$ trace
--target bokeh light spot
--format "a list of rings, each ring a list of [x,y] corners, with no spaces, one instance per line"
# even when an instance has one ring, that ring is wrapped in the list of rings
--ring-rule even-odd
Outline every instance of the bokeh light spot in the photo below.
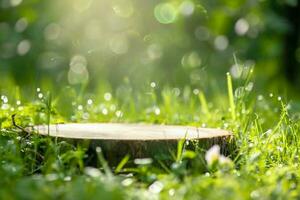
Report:
[[[188,53],[183,56],[181,62],[182,66],[188,68],[195,68],[200,66],[202,62],[201,58],[200,57],[197,52],[193,51],[193,52]]]
[[[109,40],[109,46],[111,50],[111,51],[117,54],[123,54],[127,53],[129,46],[127,37],[120,35],[114,37]]]
[[[115,14],[120,17],[127,18],[131,17],[134,12],[134,8],[131,2],[129,1],[123,0],[125,1],[121,1],[113,5],[112,7]]]
[[[26,18],[21,18],[16,22],[15,26],[15,30],[18,32],[22,32],[27,28],[28,24],[28,22]]]
[[[194,10],[194,3],[192,1],[186,0],[188,1],[183,1],[180,5],[180,10],[181,14],[185,16],[189,16],[193,14]]]
[[[249,23],[243,18],[239,19],[235,24],[235,31],[237,34],[241,36],[246,34],[248,32],[249,28]]]
[[[154,60],[159,59],[162,55],[163,54],[161,46],[158,44],[151,44],[147,49],[147,54],[149,58],[149,59]]]
[[[221,50],[221,51],[226,49],[228,47],[229,43],[229,42],[226,36],[222,35],[218,36],[217,36],[214,41],[214,45],[217,50]]]
[[[85,11],[90,8],[91,3],[92,5],[93,0],[74,0],[73,4],[73,8],[78,12],[82,12]]]
[[[52,23],[50,24],[45,28],[44,33],[45,38],[49,40],[53,40],[57,39],[61,31],[61,29],[59,25],[55,23]]]
[[[22,2],[22,0],[10,0],[10,5],[14,7],[20,5]]]
[[[172,4],[168,3],[161,3],[157,5],[156,6],[154,10],[154,15],[157,21],[163,24],[168,24],[173,23],[176,19],[177,15],[177,11],[175,7]]]
[[[76,55],[74,56],[73,56],[70,62],[70,69],[68,73],[68,80],[70,84],[78,84],[87,82],[89,78],[89,74],[87,68],[87,61],[85,57],[81,55]]]
[[[205,27],[200,26],[196,28],[195,33],[194,33],[196,38],[200,41],[205,41],[209,39],[210,35],[209,30]]]
[[[31,48],[31,44],[29,40],[23,40],[18,44],[17,49],[17,53],[22,56],[28,53]]]

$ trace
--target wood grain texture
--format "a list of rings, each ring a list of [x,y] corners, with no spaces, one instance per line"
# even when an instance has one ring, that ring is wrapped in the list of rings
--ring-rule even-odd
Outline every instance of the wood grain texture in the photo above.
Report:
[[[233,135],[228,131],[219,129],[205,128],[200,128],[189,126],[160,125],[134,124],[108,123],[85,123],[77,124],[64,124],[50,125],[49,133],[50,136],[55,137],[77,139],[107,140],[134,141],[140,141],[163,140],[174,140],[187,139],[189,140],[206,139],[218,137],[224,137]],[[35,131],[43,135],[48,135],[48,126],[46,125],[35,126]]]

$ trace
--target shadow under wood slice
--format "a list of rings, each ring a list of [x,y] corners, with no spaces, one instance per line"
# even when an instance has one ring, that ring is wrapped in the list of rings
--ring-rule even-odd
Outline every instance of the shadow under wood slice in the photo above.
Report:
[[[224,130],[208,128],[200,128],[189,126],[159,125],[133,124],[109,123],[86,123],[82,124],[61,124],[46,126],[48,125],[42,125],[34,127],[34,130],[41,135],[48,135],[52,137],[57,137],[63,140],[73,141],[77,143],[84,141],[89,141],[89,147],[92,151],[99,146],[101,147],[107,160],[114,163],[118,162],[126,155],[130,155],[135,158],[150,157],[158,159],[166,159],[170,158],[172,153],[176,153],[177,144],[179,140],[184,139],[193,141],[197,141],[197,145],[204,149],[206,149],[215,144],[225,147],[228,140],[232,134],[229,132]]]

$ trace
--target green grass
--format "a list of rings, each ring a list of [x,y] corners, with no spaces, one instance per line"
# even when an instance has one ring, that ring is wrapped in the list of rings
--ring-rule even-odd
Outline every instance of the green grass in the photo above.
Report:
[[[22,96],[15,94],[1,98],[0,121],[1,132],[0,139],[0,199],[189,199],[300,199],[299,136],[299,113],[294,103],[272,94],[256,95],[251,81],[252,69],[242,79],[232,82],[231,76],[227,74],[227,92],[214,90],[207,96],[205,92],[186,87],[182,89],[147,87],[142,91],[134,91],[127,83],[110,93],[102,92],[91,95],[66,87],[60,94],[52,95],[38,91],[34,100],[25,102],[17,102]],[[100,148],[96,148],[97,161],[91,167],[85,162],[90,155],[87,151],[88,141],[76,143],[43,136],[32,133],[28,135],[12,125],[11,116],[17,113],[15,121],[19,126],[26,127],[36,124],[44,124],[66,122],[142,122],[164,124],[187,124],[196,126],[228,129],[234,133],[234,138],[230,140],[228,146],[221,153],[205,148],[197,142],[178,141],[178,148],[171,152],[174,158],[168,161],[145,158],[140,160],[127,156],[120,160],[118,165],[112,167],[105,159]]]

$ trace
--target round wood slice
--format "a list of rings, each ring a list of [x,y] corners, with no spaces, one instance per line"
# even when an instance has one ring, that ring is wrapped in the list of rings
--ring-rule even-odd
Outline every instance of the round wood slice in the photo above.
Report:
[[[208,128],[200,128],[189,126],[160,125],[132,124],[110,123],[91,123],[77,124],[64,124],[50,125],[48,131],[48,126],[44,125],[36,126],[35,129],[39,134],[45,135],[49,135],[55,137],[78,139],[105,140],[129,140],[136,141],[159,140],[178,140],[183,139],[192,140],[212,138],[219,137],[231,136],[230,132],[224,130]]]
[[[95,156],[95,151],[96,147],[101,147],[103,151],[105,158],[113,165],[117,164],[125,155],[129,155],[135,158],[151,157],[156,159],[171,160],[172,156],[177,150],[177,144],[180,139],[193,140],[197,140],[197,146],[206,149],[210,147],[214,144],[218,144],[225,150],[228,139],[232,134],[229,132],[224,130],[208,128],[200,128],[189,126],[159,125],[133,124],[109,123],[90,123],[76,124],[61,124],[46,126],[48,125],[42,125],[34,127],[34,130],[41,135],[48,135],[52,137],[56,137],[62,140],[67,140],[71,142],[86,144],[89,152],[89,163],[93,165],[97,162],[97,156]],[[190,148],[195,148],[192,144]]]

